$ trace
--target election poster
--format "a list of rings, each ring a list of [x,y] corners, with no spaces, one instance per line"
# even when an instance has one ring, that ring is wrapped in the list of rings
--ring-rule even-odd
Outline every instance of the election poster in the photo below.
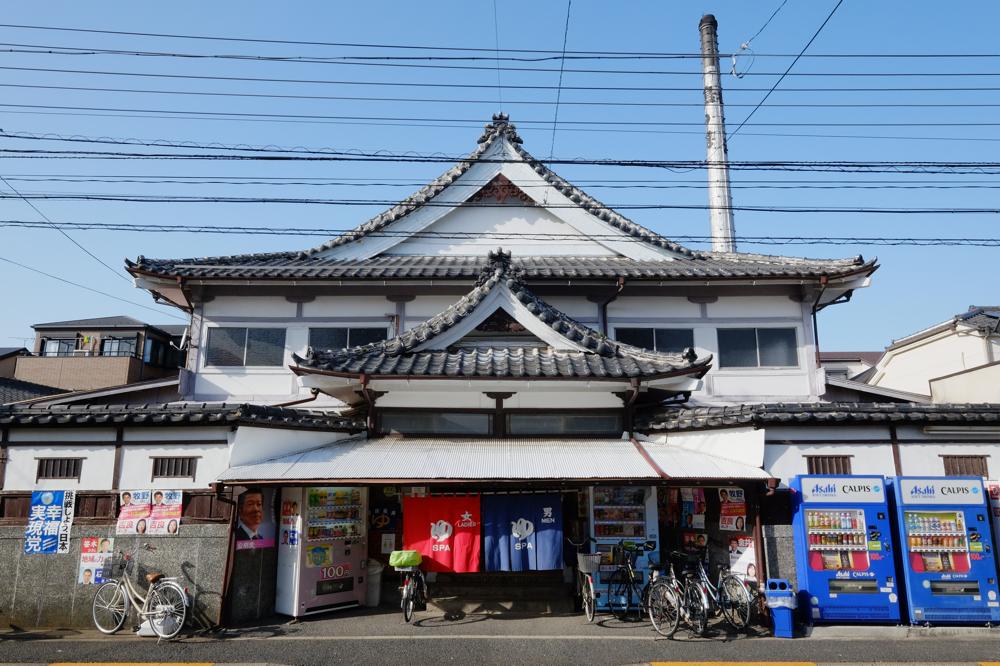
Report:
[[[688,487],[680,489],[681,499],[681,527],[685,529],[705,529],[705,516],[706,508],[705,497],[703,488],[692,488]]]
[[[65,554],[70,552],[70,535],[75,509],[75,491],[32,491],[30,510],[25,535],[24,554]]]
[[[758,576],[754,542],[752,536],[735,536],[730,538],[729,543],[730,570],[735,574],[740,576],[748,582],[758,582]]]
[[[746,514],[745,491],[741,488],[719,488],[720,516],[719,529],[725,531],[733,531],[742,532],[746,531]]]
[[[152,490],[128,490],[120,492],[120,508],[116,528],[116,534],[120,535],[127,534],[147,534],[149,527],[149,521],[151,510],[151,500]]]
[[[707,535],[703,533],[691,532],[684,532],[682,535],[682,542],[683,550],[687,552],[696,552],[707,547]]]
[[[527,494],[523,495],[486,495],[482,500],[485,570],[492,571],[562,570],[563,566],[563,528],[561,498],[558,494]]]
[[[237,500],[236,550],[244,550],[270,548],[275,546],[274,488],[250,487],[240,494]],[[296,515],[299,510],[297,502],[292,502]],[[282,510],[292,510],[290,504],[287,508],[283,505]],[[323,502],[328,501],[324,495]],[[286,538],[283,534],[282,539]]]
[[[108,581],[112,578],[113,546],[115,538],[85,537],[81,540],[81,554],[77,584],[101,584]]]
[[[460,573],[479,571],[481,522],[479,494],[462,496],[439,496],[419,497],[403,496],[403,550],[418,550],[424,558],[422,566],[429,572],[453,572]]]
[[[179,490],[153,490],[148,527],[148,533],[158,535],[177,535],[181,523],[183,492]]]

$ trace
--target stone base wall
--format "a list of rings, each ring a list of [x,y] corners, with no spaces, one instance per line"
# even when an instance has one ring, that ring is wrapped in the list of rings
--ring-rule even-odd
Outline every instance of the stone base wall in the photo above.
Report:
[[[792,525],[763,525],[763,534],[768,578],[784,578],[790,581],[794,589],[797,589],[795,554]]]
[[[263,549],[235,551],[229,590],[230,602],[227,606],[227,612],[225,620],[226,625],[237,625],[274,616],[277,575],[277,547]]]
[[[129,551],[137,541],[155,546],[156,552],[139,551],[132,575],[142,589],[146,589],[145,574],[156,571],[177,579],[193,598],[187,625],[195,629],[216,626],[221,620],[223,578],[229,541],[229,524],[183,524],[179,536],[116,537],[114,525],[74,525],[72,530],[71,553],[62,555],[23,555],[24,525],[0,527],[0,626],[11,625],[22,628],[92,628],[91,603],[99,585],[77,585],[82,537],[114,537],[114,551]],[[126,622],[125,630],[138,623],[134,615]]]

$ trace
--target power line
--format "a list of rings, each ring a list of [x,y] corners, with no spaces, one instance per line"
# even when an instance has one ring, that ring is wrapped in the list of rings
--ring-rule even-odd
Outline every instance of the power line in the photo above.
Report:
[[[64,223],[80,230],[123,231],[141,233],[205,233],[227,235],[269,235],[320,236],[327,237],[352,233],[352,230],[293,227],[236,227],[229,225],[189,225],[81,222],[77,223]],[[1000,247],[1000,238],[972,237],[911,237],[859,236],[739,236],[742,243],[778,245],[898,245],[933,246],[949,245],[991,247]],[[490,232],[485,234],[466,232],[412,232],[384,230],[369,232],[365,236],[395,238],[418,238],[426,240],[474,240],[478,239],[546,241],[579,240],[579,236],[569,234],[549,233]],[[622,242],[645,243],[645,239],[609,234],[597,234],[587,237],[596,240],[614,240]],[[699,243],[710,243],[713,237],[705,235],[671,235],[672,240]],[[31,221],[0,220],[0,226],[17,226],[47,228]],[[371,261],[357,266],[372,266]]]
[[[568,32],[570,23],[571,9],[571,0],[567,0],[566,15],[565,20],[562,50],[563,59],[560,62],[560,66],[556,92],[553,122],[552,121],[551,139],[549,155],[550,159],[554,154],[554,149],[557,130],[563,80],[566,49],[568,38]]]
[[[11,259],[0,256],[0,260],[7,263],[38,274],[51,278],[72,286],[82,289],[119,301],[141,308],[155,312],[159,314],[181,320],[186,321],[186,318],[156,309],[152,307],[111,294],[67,279],[41,270],[16,261]]]
[[[146,37],[172,38],[194,40],[336,47],[444,51],[492,52],[496,49],[462,46],[432,46],[413,44],[334,42],[235,37],[109,30],[15,24],[0,24],[0,27],[23,29]],[[919,58],[951,58],[968,59],[1000,57],[1000,53],[831,53],[827,54],[808,54],[809,58]],[[587,50],[583,51],[566,51],[571,55],[640,56],[679,57],[697,59],[701,57],[701,53],[642,51],[612,51]],[[525,53],[560,54],[559,50],[533,49],[507,49],[497,49],[504,53]],[[786,58],[795,55],[791,53],[762,53],[762,57]]]
[[[841,5],[844,0],[838,0],[836,4],[819,27],[800,52],[789,65],[783,74],[775,82],[770,89],[759,102],[743,120],[735,130],[729,134],[729,139],[734,136],[744,127],[757,111],[767,100],[774,91],[787,76],[791,70],[822,31]]]

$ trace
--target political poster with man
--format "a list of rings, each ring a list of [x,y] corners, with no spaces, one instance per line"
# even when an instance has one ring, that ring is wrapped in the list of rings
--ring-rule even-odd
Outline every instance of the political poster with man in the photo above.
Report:
[[[272,488],[249,487],[237,497],[237,510],[236,549],[241,550],[269,548],[275,546],[276,542],[275,535],[274,492]]]
[[[479,570],[481,521],[479,495],[444,497],[437,496],[425,497],[403,497],[403,549],[420,551],[424,559],[421,567],[430,572],[475,572]]]
[[[79,566],[78,584],[102,584],[112,578],[113,548],[114,538],[90,537],[84,537],[81,541],[81,554]]]
[[[152,501],[149,519],[148,533],[159,535],[178,535],[182,514],[182,508],[183,492],[179,490],[153,490],[152,495]]]
[[[744,490],[740,488],[728,487],[718,489],[720,505],[720,519],[719,526],[720,530],[743,532],[747,530],[746,521],[746,507]]]
[[[128,490],[120,492],[119,504],[120,508],[116,528],[116,534],[120,535],[127,534],[146,534],[149,529],[149,521],[151,506],[152,490]]]

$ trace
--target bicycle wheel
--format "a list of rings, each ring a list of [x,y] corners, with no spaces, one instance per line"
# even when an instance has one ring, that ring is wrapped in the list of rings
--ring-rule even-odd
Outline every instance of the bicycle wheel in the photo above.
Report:
[[[413,615],[416,598],[416,584],[415,579],[409,575],[406,579],[403,590],[401,604],[404,620],[408,624],[411,620]]]
[[[747,627],[750,621],[751,611],[751,595],[745,583],[736,576],[730,574],[723,577],[719,583],[719,604],[726,620],[735,630],[741,630]]]
[[[102,583],[95,595],[92,606],[92,618],[97,629],[104,634],[113,634],[122,627],[128,614],[129,606],[129,600],[124,588],[120,581]]]
[[[609,580],[608,587],[608,606],[615,618],[623,621],[627,619],[632,605],[633,589],[633,584],[624,569],[619,569],[614,572]]]
[[[684,587],[685,597],[684,601],[687,612],[687,620],[689,625],[694,633],[699,636],[703,636],[707,628],[708,615],[709,610],[705,601],[705,597],[699,583],[692,581],[688,581]]]
[[[593,622],[595,616],[596,606],[596,601],[592,577],[588,575],[583,577],[581,589],[581,597],[582,607],[589,622]]]
[[[183,589],[177,584],[171,581],[163,581],[150,588],[148,610],[153,613],[150,617],[150,625],[159,638],[168,640],[177,636],[180,632],[186,619],[187,607],[187,597]]]
[[[648,609],[650,621],[657,632],[666,637],[672,636],[678,628],[680,617],[680,603],[670,585],[664,582],[657,582],[651,586],[649,590]]]

